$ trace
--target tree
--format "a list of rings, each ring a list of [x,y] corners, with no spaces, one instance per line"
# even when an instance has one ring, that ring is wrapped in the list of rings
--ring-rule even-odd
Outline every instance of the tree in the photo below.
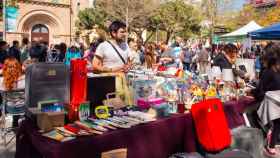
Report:
[[[261,26],[267,26],[271,25],[280,21],[280,6],[276,6],[276,7],[269,10],[265,13],[261,17],[258,21]]]
[[[188,35],[191,33],[195,33],[199,32],[200,27],[199,25],[200,21],[197,17],[192,15],[196,15],[193,6],[187,4],[182,0],[175,0],[173,1],[169,1],[163,4],[161,4],[160,8],[156,11],[151,21],[153,22],[154,26],[155,26],[161,30],[166,31],[167,35],[166,40],[166,44],[174,34],[183,34]]]
[[[206,22],[208,26],[204,29],[204,31],[211,39],[214,35],[215,31],[215,27],[220,26],[223,22],[225,19],[224,13],[229,9],[231,9],[232,5],[231,5],[234,0],[201,0],[201,6],[200,6],[202,14],[202,17],[204,17],[205,24]]]
[[[95,8],[97,9],[91,8],[86,8],[78,13],[78,19],[80,19],[76,22],[76,26],[80,29],[87,29],[85,30],[93,29],[94,26],[98,26],[99,28],[104,29],[106,28],[106,22],[109,18],[109,15],[102,10]]]
[[[221,24],[230,30],[234,30],[243,26],[247,24],[251,21],[253,20],[257,22],[258,22],[259,16],[260,18],[260,14],[255,8],[255,7],[249,4],[245,5],[244,5],[242,9],[239,11],[225,11],[223,15],[219,16],[218,20],[220,23]]]
[[[149,27],[151,20],[149,19],[154,10],[158,8],[160,4],[160,0],[96,0],[96,7],[103,10],[107,14],[111,17],[111,21],[112,20],[116,19],[126,21],[127,24],[130,31],[135,32],[141,39],[142,32],[146,29],[152,28],[153,27]]]
[[[237,20],[236,22],[238,15],[239,17],[239,12],[237,11],[228,11],[224,12],[221,16],[220,14],[217,19],[218,19],[217,21],[219,22],[219,26],[220,25],[228,29],[229,29],[229,31],[235,30],[238,27],[237,22]]]
[[[235,20],[237,24],[238,27],[244,26],[245,25],[251,21],[253,21],[251,20],[257,21],[257,19],[258,19],[260,15],[259,14],[255,8],[255,7],[249,4],[248,4],[246,5],[245,5],[238,15]]]

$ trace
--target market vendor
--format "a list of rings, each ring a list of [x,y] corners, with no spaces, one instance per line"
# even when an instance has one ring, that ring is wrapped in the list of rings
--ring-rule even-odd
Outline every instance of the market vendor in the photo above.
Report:
[[[213,66],[217,66],[221,68],[221,70],[224,69],[232,69],[236,77],[237,76],[238,76],[244,79],[245,78],[249,78],[248,74],[245,72],[237,68],[235,64],[237,59],[238,49],[234,44],[228,43],[230,44],[225,45],[223,49],[224,52],[222,53],[220,53],[215,57],[213,62],[214,62]]]
[[[130,51],[129,47],[126,42],[127,31],[126,30],[126,24],[120,21],[114,21],[109,27],[109,32],[111,36],[111,39],[103,42],[97,47],[95,55],[93,61],[93,68],[94,72],[102,73],[123,72],[127,72],[130,68],[131,66],[129,58]]]

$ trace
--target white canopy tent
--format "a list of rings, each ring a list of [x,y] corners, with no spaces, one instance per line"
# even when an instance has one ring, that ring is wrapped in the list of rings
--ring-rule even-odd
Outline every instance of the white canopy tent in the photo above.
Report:
[[[228,39],[226,38],[237,39],[241,39],[246,38],[248,33],[262,28],[262,27],[255,22],[256,21],[252,21],[250,22],[246,25],[232,32],[221,36],[222,39]]]

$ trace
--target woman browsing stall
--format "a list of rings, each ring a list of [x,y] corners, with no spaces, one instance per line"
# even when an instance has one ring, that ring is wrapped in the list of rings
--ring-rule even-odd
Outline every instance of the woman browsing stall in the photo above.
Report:
[[[255,89],[249,91],[259,103],[263,102],[265,95],[268,91],[273,91],[280,90],[280,45],[271,43],[264,49],[265,53],[263,59],[265,68],[263,72],[260,77],[259,83]],[[272,132],[268,132],[267,139],[267,143],[268,145],[263,149],[265,149],[265,153],[270,156],[273,156],[277,155],[277,151],[275,147],[277,142],[278,137],[280,133],[280,116],[276,119],[270,120],[273,127],[269,129]],[[268,115],[274,115],[280,111],[271,113],[267,113],[267,117],[271,117]],[[262,103],[261,106],[263,106]],[[266,105],[269,106],[271,105]],[[259,115],[259,110],[258,113]]]

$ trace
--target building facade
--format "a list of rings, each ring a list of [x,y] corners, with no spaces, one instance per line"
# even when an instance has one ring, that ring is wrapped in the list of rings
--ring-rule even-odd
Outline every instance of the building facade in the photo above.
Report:
[[[83,9],[86,7],[90,7],[89,0],[27,0],[19,0],[17,3],[17,14],[15,22],[15,27],[13,31],[6,31],[6,41],[10,42],[14,40],[19,40],[20,42],[23,38],[27,38],[33,42],[39,41],[41,42],[45,42],[49,44],[53,44],[57,43],[64,42],[68,45],[74,39],[75,31],[75,21],[77,17],[79,10]]]

